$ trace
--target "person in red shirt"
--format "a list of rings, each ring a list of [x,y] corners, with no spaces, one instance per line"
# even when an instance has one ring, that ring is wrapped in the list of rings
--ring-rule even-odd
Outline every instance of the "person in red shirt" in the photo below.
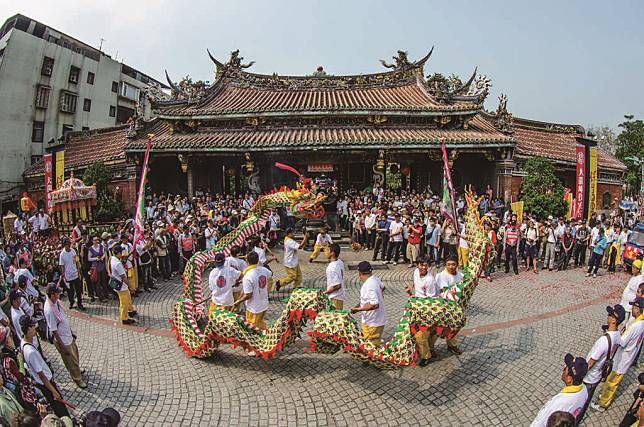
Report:
[[[407,241],[406,255],[410,262],[409,266],[410,268],[414,267],[419,254],[421,238],[423,233],[422,226],[418,217],[414,217],[413,223],[410,223],[407,227],[408,234]]]

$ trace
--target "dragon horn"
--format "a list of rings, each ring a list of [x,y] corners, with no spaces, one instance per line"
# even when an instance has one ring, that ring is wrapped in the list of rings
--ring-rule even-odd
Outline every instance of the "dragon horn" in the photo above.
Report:
[[[274,165],[279,168],[281,169],[290,171],[296,174],[298,177],[303,178],[302,174],[294,168],[290,166],[277,162]]]

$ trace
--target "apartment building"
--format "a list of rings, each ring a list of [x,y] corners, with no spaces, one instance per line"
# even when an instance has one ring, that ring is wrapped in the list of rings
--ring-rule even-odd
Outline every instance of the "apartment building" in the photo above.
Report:
[[[125,123],[137,111],[147,117],[150,113],[150,106],[142,90],[150,84],[167,87],[149,76],[123,63],[119,62],[97,49],[31,18],[18,14],[6,20],[0,31],[0,204],[17,200],[22,187],[22,172],[30,165],[39,160],[43,154],[63,149],[67,132],[86,130]]]

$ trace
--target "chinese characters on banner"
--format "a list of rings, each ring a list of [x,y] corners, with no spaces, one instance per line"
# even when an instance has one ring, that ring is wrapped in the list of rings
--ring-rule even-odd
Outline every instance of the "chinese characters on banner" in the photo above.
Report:
[[[64,175],[64,151],[56,152],[56,158],[55,163],[56,177],[55,188],[57,189],[61,188],[64,181],[65,180]]]
[[[588,211],[588,215],[587,217],[589,221],[593,213],[597,208],[597,192],[598,170],[598,155],[596,147],[589,147],[590,152],[589,161],[589,172]]]
[[[573,209],[575,214],[575,219],[579,219],[583,218],[584,210],[584,206],[586,175],[586,162],[585,151],[586,147],[580,144],[576,146],[576,170],[575,193],[575,208]]]
[[[44,171],[45,185],[45,212],[49,213],[51,208],[50,203],[50,194],[53,189],[52,166],[52,154],[45,154],[43,157],[44,163],[44,167],[45,173]]]

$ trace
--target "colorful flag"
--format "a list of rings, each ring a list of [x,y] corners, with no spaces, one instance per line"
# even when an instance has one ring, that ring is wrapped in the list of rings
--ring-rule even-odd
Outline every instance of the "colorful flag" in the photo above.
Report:
[[[134,222],[134,245],[140,241],[143,240],[145,217],[145,186],[148,167],[149,152],[150,152],[153,134],[148,134],[148,140],[143,163],[139,187],[136,212]]]
[[[443,164],[443,194],[441,210],[444,215],[451,220],[455,227],[457,226],[456,219],[455,192],[453,187],[446,149],[444,141],[441,138],[441,144]]]

